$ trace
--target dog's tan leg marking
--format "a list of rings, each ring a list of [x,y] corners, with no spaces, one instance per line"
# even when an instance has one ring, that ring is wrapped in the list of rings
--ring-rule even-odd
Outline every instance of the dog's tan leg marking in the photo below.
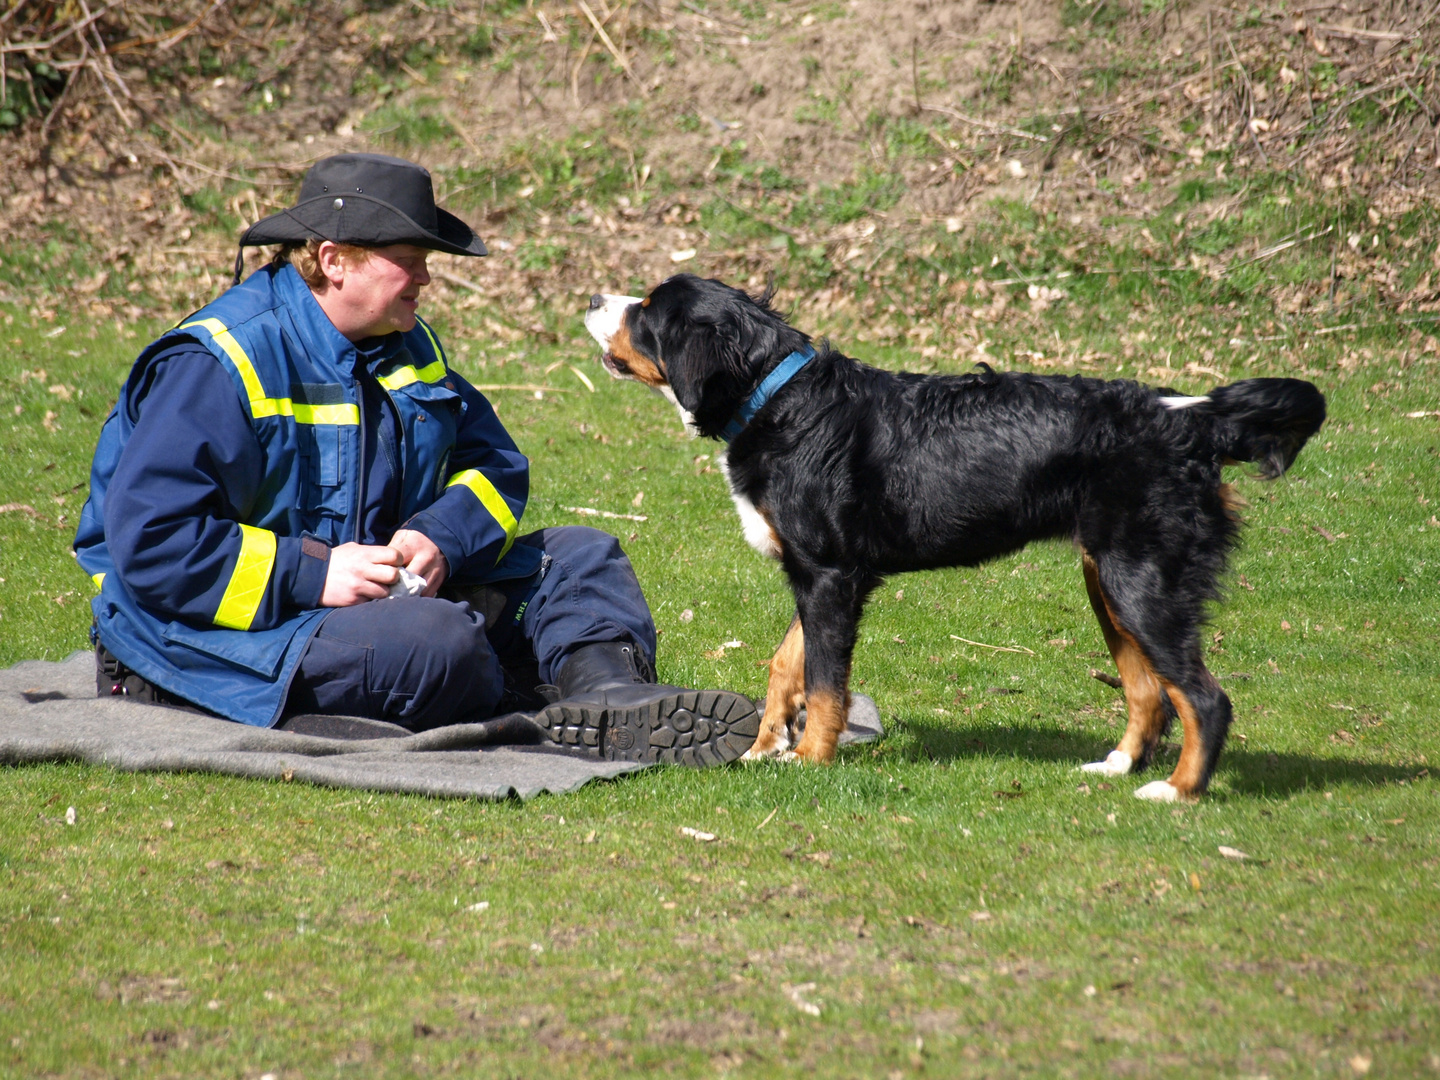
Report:
[[[1219,487],[1219,495],[1226,514],[1234,521],[1239,521],[1241,517],[1241,511],[1249,505],[1248,501],[1237,491],[1233,484],[1223,482]]]
[[[807,718],[804,733],[794,752],[798,758],[814,763],[829,763],[834,760],[839,736],[845,729],[849,712],[850,697],[848,687],[839,692],[829,689],[811,691],[806,697]]]
[[[1097,565],[1087,552],[1083,558],[1084,575],[1091,604],[1120,675],[1127,703],[1128,719],[1126,731],[1116,749],[1103,761],[1085,765],[1083,770],[1111,775],[1122,775],[1130,772],[1135,763],[1143,760],[1152,752],[1164,726],[1164,717],[1161,682],[1135,639],[1118,624],[1100,586]]]
[[[1135,792],[1137,797],[1153,801],[1172,802],[1177,801],[1192,802],[1197,801],[1201,792],[1201,782],[1204,772],[1205,751],[1198,713],[1188,696],[1179,688],[1167,680],[1163,680],[1163,686],[1182,721],[1183,741],[1181,754],[1175,769],[1168,780],[1152,782],[1143,786]]]
[[[802,626],[798,616],[792,622],[785,637],[771,660],[764,718],[756,741],[743,757],[747,760],[778,756],[789,750],[794,743],[792,732],[799,709],[805,704],[804,679],[804,639]]]

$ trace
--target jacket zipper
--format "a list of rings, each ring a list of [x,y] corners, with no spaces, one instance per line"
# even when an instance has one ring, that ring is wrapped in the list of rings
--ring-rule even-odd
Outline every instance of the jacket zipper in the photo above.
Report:
[[[354,518],[353,541],[358,544],[362,542],[361,530],[363,526],[366,488],[366,430],[367,426],[364,388],[352,373],[352,389],[355,394],[358,406],[359,420],[357,475],[357,492]]]
[[[376,381],[391,409],[395,427],[396,438],[394,471],[395,475],[396,502],[394,506],[397,528],[404,528],[404,513],[406,501],[405,492],[405,430],[403,424],[403,415],[396,404],[393,396],[388,389]]]

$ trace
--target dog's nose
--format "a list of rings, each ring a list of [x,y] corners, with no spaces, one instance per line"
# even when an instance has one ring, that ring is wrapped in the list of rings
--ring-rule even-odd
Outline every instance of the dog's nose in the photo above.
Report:
[[[594,294],[590,297],[589,306],[589,310],[596,310],[603,306],[604,302],[604,297],[600,294]]]

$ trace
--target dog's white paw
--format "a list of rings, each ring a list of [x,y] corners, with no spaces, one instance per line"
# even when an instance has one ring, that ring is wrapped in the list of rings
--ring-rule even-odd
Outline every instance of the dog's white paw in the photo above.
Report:
[[[1157,780],[1142,786],[1134,792],[1135,797],[1145,800],[1160,802],[1175,802],[1180,800],[1179,790],[1166,780]]]
[[[784,748],[775,748],[770,750],[758,751],[753,748],[744,753],[740,759],[743,762],[757,762],[778,759],[784,752]]]
[[[1108,776],[1119,776],[1126,775],[1131,771],[1133,764],[1133,759],[1130,755],[1119,750],[1112,750],[1103,761],[1088,763],[1081,766],[1080,770],[1085,772],[1096,773]]]
[[[740,761],[784,760],[791,744],[788,740],[782,738],[767,749],[758,749],[754,745],[742,755]]]
[[[777,761],[789,763],[798,762],[802,760],[796,752],[792,750],[787,750],[779,755]]]

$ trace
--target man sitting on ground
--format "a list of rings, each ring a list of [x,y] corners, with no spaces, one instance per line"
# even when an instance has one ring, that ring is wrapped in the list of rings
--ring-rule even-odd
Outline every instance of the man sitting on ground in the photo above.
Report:
[[[598,530],[568,526],[517,535],[528,495],[528,464],[484,397],[450,367],[436,334],[416,316],[430,251],[479,257],[487,248],[460,219],[436,207],[427,170],[380,154],[346,154],[319,161],[305,176],[297,205],[258,222],[242,235],[234,286],[141,352],[101,433],[75,547],[79,561],[101,587],[93,605],[100,692],[200,708],[243,723],[274,727],[301,713],[382,719],[415,731],[523,710],[549,738],[615,759],[712,764],[739,758],[759,730],[754,704],[742,695],[654,684],[655,626],[631,565],[614,538]],[[282,244],[278,257],[240,283],[244,245]]]

